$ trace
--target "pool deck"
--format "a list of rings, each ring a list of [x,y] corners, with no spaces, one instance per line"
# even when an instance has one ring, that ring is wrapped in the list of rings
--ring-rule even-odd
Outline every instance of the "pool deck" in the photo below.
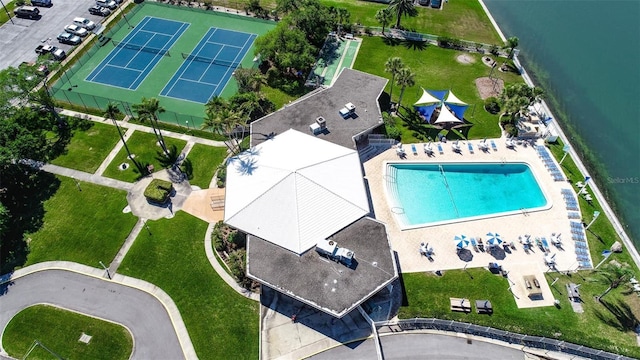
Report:
[[[549,243],[551,255],[555,254],[556,270],[561,271],[573,271],[579,267],[571,234],[570,221],[560,189],[573,189],[569,182],[555,182],[532,146],[517,145],[514,149],[507,149],[505,139],[493,139],[498,149],[485,152],[478,149],[479,140],[472,140],[474,155],[468,151],[466,142],[460,142],[462,154],[454,153],[450,142],[443,144],[444,155],[440,155],[434,145],[435,156],[429,157],[423,152],[423,144],[416,144],[418,155],[414,155],[410,150],[410,143],[404,146],[407,155],[403,161],[432,163],[443,162],[527,162],[551,204],[549,209],[532,212],[448,224],[401,231],[387,203],[384,186],[384,165],[386,161],[399,161],[394,147],[367,161],[363,165],[371,196],[375,218],[387,224],[387,229],[393,249],[398,253],[399,264],[401,272],[420,272],[455,269],[487,267],[490,262],[495,262],[501,265],[508,273],[512,291],[519,307],[552,306],[554,299],[546,280],[553,278],[544,275],[549,270],[544,259],[546,254],[534,245],[533,250],[526,254],[518,238],[529,233],[533,238],[542,237],[549,239],[552,233],[562,233],[562,251]],[[466,252],[467,257],[472,254],[472,259],[461,260],[454,244],[454,236],[463,234],[469,237],[481,237],[486,242],[488,232],[498,232],[506,243],[514,242],[517,248],[509,253],[500,252],[505,258],[500,260],[487,252],[476,252],[470,245]],[[531,300],[526,297],[523,276],[534,275],[541,284],[542,300]],[[434,249],[433,262],[418,252],[421,242],[427,243]]]

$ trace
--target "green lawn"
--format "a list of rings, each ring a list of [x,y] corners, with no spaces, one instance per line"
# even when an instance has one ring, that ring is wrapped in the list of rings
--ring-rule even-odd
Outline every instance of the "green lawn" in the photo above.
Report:
[[[221,280],[206,258],[204,246],[204,235],[208,224],[183,212],[178,212],[174,218],[148,222],[151,234],[145,231],[141,232],[119,268],[119,273],[151,282],[165,291],[175,302],[185,323],[199,359],[226,359],[230,357],[246,359],[257,359],[259,346],[258,303],[247,299],[237,293]]]
[[[82,359],[129,359],[133,349],[133,341],[131,335],[127,329],[119,325],[47,305],[35,305],[21,311],[9,322],[3,334],[2,340],[4,349],[13,357],[22,358],[36,340],[61,357],[67,359],[73,358]],[[56,357],[39,346],[32,351],[27,359],[52,359]],[[83,333],[92,336],[88,345],[78,340]]]
[[[7,16],[7,11],[13,18],[13,11],[15,8],[15,1],[10,1],[12,2],[5,2],[5,7],[4,9],[0,9],[0,25],[1,25],[9,21],[9,16]],[[6,13],[5,11],[6,8]]]
[[[399,44],[391,44],[382,37],[366,37],[363,41],[354,66],[355,69],[390,79],[386,89],[387,95],[391,90],[391,80],[390,74],[385,72],[385,62],[392,57],[400,57],[403,61],[415,74],[415,86],[406,88],[402,101],[402,105],[410,107],[422,94],[422,88],[437,90],[452,90],[457,97],[470,105],[464,116],[469,122],[473,124],[465,135],[472,139],[480,139],[486,137],[500,137],[500,132],[497,115],[493,115],[484,110],[484,104],[479,95],[475,82],[477,78],[490,76],[491,68],[483,64],[481,55],[440,48],[435,46],[428,46],[423,49],[417,49]],[[505,73],[494,71],[494,76],[500,77],[507,83],[523,82],[520,77],[512,73]],[[468,64],[461,64],[455,59],[461,53],[474,58],[476,63]],[[395,84],[392,93],[394,101],[399,101],[400,89]],[[411,138],[402,137],[404,142],[417,142],[423,139],[416,139],[415,135]],[[424,127],[410,127],[411,132],[419,133],[424,132]]]
[[[186,158],[191,161],[192,169],[192,178],[189,179],[190,184],[198,186],[202,189],[209,188],[209,185],[218,165],[222,163],[227,154],[227,147],[213,147],[200,144],[195,144]]]
[[[408,30],[425,34],[444,36],[475,42],[502,45],[502,42],[478,1],[453,1],[445,3],[442,11],[422,6],[416,6],[418,16],[412,17],[402,17],[401,22],[401,27]],[[380,9],[385,8],[389,5],[359,0],[320,0],[324,5],[345,8],[350,12],[350,22],[373,27],[381,27],[380,23],[375,20],[375,14]],[[395,17],[390,25],[395,25]]]
[[[603,286],[585,281],[582,276],[588,276],[588,272],[568,276],[555,273],[547,273],[547,280],[550,284],[557,277],[561,278],[552,288],[554,295],[561,303],[560,308],[548,307],[525,309],[518,309],[512,294],[508,290],[509,284],[507,279],[491,273],[485,269],[470,269],[467,271],[446,271],[442,277],[424,273],[408,273],[402,274],[408,303],[400,309],[399,317],[405,319],[417,317],[457,320],[519,333],[554,338],[626,355],[636,357],[640,355],[633,332],[622,324],[628,324],[633,315],[625,311],[619,300],[635,297],[635,295],[625,296],[616,291],[604,298],[610,307],[622,309],[616,317],[592,297],[604,290]],[[474,300],[487,299],[491,301],[495,313],[491,316],[478,314],[474,312],[466,314],[450,311],[449,297],[462,297]],[[581,291],[585,313],[581,314],[574,313],[569,303],[564,285],[569,282],[582,283]]]
[[[90,122],[88,129],[78,129],[74,130],[72,138],[66,149],[66,153],[50,161],[52,164],[87,172],[94,173],[120,139],[117,130],[114,126],[105,124]]]
[[[137,131],[127,140],[128,148],[135,156],[134,160],[144,168],[149,164],[154,165],[155,171],[159,171],[163,168],[157,158],[161,153],[161,149],[154,134]],[[134,182],[140,179],[141,175],[132,160],[128,159],[124,146],[120,151],[105,170],[103,176],[129,182]],[[179,153],[187,143],[182,140],[164,137],[168,149],[175,145]],[[131,165],[125,170],[120,170],[119,165],[125,163]]]
[[[127,206],[126,192],[84,182],[80,183],[80,192],[72,179],[60,176],[55,177],[60,183],[54,195],[44,202],[44,214],[43,225],[36,232],[26,235],[29,251],[25,266],[45,261],[59,260],[72,261],[95,267],[99,266],[98,261],[109,263],[115,256],[137,220],[134,216],[122,212],[123,208]]]

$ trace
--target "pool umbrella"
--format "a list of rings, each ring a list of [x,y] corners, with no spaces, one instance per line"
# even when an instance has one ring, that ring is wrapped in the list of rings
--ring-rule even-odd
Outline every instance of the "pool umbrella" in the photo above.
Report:
[[[488,238],[487,243],[491,246],[495,246],[499,245],[503,242],[498,233],[487,233]]]
[[[454,241],[455,243],[457,248],[460,249],[466,248],[469,244],[469,241],[465,235],[457,235],[454,237]]]

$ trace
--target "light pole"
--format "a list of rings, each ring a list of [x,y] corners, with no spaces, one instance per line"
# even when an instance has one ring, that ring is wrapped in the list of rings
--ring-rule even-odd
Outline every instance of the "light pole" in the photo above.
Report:
[[[71,177],[73,181],[74,181],[76,186],[78,190],[79,191],[81,192],[82,190],[80,184],[80,182],[73,176]]]
[[[144,221],[144,225],[149,234],[149,235],[153,235],[152,234],[146,220]]]
[[[3,1],[1,0],[0,0],[0,4],[2,4],[2,6],[7,15],[8,19],[10,20],[13,25],[15,25],[15,24],[12,19],[12,18],[5,5]]]
[[[99,264],[103,267],[106,272],[106,274],[109,280],[111,280],[111,277],[109,269],[106,267],[102,261],[99,261]]]
[[[185,120],[187,128],[188,128],[188,132],[190,130],[189,125],[189,124],[188,120]]]

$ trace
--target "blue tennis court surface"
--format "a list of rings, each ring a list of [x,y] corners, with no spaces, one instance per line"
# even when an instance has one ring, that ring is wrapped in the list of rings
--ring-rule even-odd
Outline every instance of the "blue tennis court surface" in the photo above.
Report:
[[[204,104],[214,95],[219,95],[253,43],[258,35],[222,29],[212,27],[197,45],[191,54],[182,54],[185,59],[184,62],[161,92],[160,95]]]
[[[85,80],[132,90],[137,88],[156,65],[168,51],[190,24],[186,23],[147,16],[130,32],[88,76]]]

